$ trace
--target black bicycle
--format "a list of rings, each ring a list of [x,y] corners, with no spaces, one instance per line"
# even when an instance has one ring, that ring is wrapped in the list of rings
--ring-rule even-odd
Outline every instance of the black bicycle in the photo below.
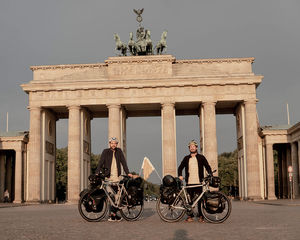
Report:
[[[134,221],[140,218],[142,214],[144,209],[142,179],[139,177],[135,178],[131,178],[127,176],[122,176],[123,178],[121,181],[113,183],[105,180],[106,170],[101,170],[99,175],[90,175],[89,178],[90,184],[90,188],[84,190],[80,193],[80,197],[78,205],[78,209],[81,216],[86,220],[90,222],[99,222],[106,216],[108,212],[108,208],[109,204],[114,207],[119,209],[121,215],[125,220],[130,221]],[[118,190],[117,192],[114,191],[113,186],[117,186]]]
[[[187,186],[183,186],[182,181],[178,178],[174,178],[168,174],[165,178],[169,176],[169,181],[165,184],[161,185],[160,194],[161,195],[156,205],[157,211],[161,219],[167,222],[175,222],[180,220],[185,214],[187,212],[193,211],[199,201],[201,201],[201,208],[200,210],[204,218],[207,222],[214,223],[221,223],[225,221],[230,215],[232,206],[231,207],[231,202],[227,196],[220,191],[210,191],[209,185],[214,188],[219,188],[221,182],[219,177],[215,177],[211,174],[204,178],[202,182],[198,185]],[[194,199],[190,199],[190,196],[187,192],[186,188],[194,188],[196,187],[203,187],[203,192],[198,196]]]

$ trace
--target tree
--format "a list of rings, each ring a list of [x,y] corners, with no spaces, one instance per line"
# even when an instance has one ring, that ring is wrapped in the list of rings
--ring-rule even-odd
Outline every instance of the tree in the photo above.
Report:
[[[225,152],[219,155],[218,158],[219,177],[221,178],[221,188],[226,194],[230,193],[233,194],[233,189],[238,189],[238,153],[236,149],[234,152]]]
[[[56,195],[59,201],[63,201],[66,199],[67,185],[67,181],[68,161],[68,149],[67,147],[59,149],[56,149]],[[91,169],[91,173],[94,173],[97,167],[97,165],[101,155],[99,154],[93,154],[92,152],[90,161]]]
[[[68,153],[68,149],[66,146],[65,148],[57,149],[56,150],[56,195],[59,201],[63,201],[66,199],[67,183],[67,171]]]

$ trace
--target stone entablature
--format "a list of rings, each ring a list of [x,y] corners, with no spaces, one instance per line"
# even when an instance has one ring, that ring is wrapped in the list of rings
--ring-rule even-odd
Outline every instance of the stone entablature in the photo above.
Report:
[[[9,132],[8,134],[6,133],[0,133],[0,150],[11,150],[26,151],[26,144],[27,144],[29,139],[28,136],[28,132]]]
[[[289,129],[288,130],[288,131],[290,142],[296,141],[300,141],[300,122],[296,124]]]
[[[110,57],[103,64],[88,64],[44,66],[40,66],[30,67],[33,71],[33,80],[27,84],[22,85],[23,89],[29,94],[29,106],[58,106],[74,104],[85,105],[105,105],[110,103],[121,104],[136,104],[151,103],[155,104],[163,102],[177,102],[234,101],[241,102],[245,99],[256,99],[256,87],[261,83],[263,76],[255,75],[252,71],[252,64],[255,58],[209,59],[187,60],[176,60],[172,55],[163,55],[159,56]]]
[[[164,55],[160,56],[154,56],[114,57],[110,57],[104,63],[88,64],[53,65],[49,66],[32,66],[31,69],[33,72],[33,83],[41,82],[45,83],[54,81],[57,82],[62,81],[64,82],[81,80],[87,82],[90,80],[106,80],[118,78],[123,80],[140,79],[156,79],[158,74],[160,78],[181,79],[185,77],[203,77],[208,76],[217,78],[227,76],[253,77],[252,64],[255,58],[235,58],[213,59],[179,60],[177,60],[171,55]],[[260,80],[254,83],[259,84]],[[262,78],[260,75],[257,80]]]
[[[292,126],[291,125],[279,126],[273,126],[262,127],[260,132],[260,136],[265,139],[265,144],[278,144],[295,142],[300,140],[300,122]]]

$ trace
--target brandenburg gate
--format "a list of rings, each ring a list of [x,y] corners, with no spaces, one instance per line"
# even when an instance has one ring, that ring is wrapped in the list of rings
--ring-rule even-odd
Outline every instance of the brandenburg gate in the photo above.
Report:
[[[216,114],[232,114],[236,115],[237,137],[239,156],[240,193],[243,198],[252,199],[261,199],[263,189],[261,173],[261,157],[259,145],[258,125],[256,107],[256,89],[262,81],[263,76],[254,74],[252,70],[253,58],[200,59],[192,60],[177,60],[171,55],[147,55],[143,56],[130,56],[110,57],[103,63],[42,66],[32,66],[33,80],[26,84],[22,85],[23,90],[29,94],[30,132],[27,155],[26,201],[46,201],[55,199],[55,174],[56,122],[59,118],[69,118],[68,135],[68,202],[78,201],[80,191],[88,185],[87,178],[90,173],[91,136],[90,125],[93,118],[108,117],[108,137],[114,136],[120,139],[120,146],[126,154],[126,121],[127,117],[152,116],[161,116],[162,148],[163,175],[170,174],[175,176],[177,172],[176,147],[176,115],[199,115],[201,148],[213,169],[218,169],[217,150],[216,121]]]

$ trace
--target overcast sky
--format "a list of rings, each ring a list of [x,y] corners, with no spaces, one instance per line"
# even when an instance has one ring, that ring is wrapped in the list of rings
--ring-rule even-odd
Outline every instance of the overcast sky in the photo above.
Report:
[[[122,41],[128,42],[129,32],[135,32],[137,27],[136,16],[132,9],[144,8],[143,26],[151,31],[152,41],[157,43],[163,30],[168,30],[167,42],[168,52],[178,59],[222,58],[227,57],[255,57],[253,72],[264,76],[263,82],[257,89],[258,102],[257,107],[260,125],[268,125],[287,124],[286,103],[289,103],[291,125],[300,121],[299,93],[300,89],[300,0],[294,0],[204,0],[191,1],[167,0],[106,1],[94,0],[34,0],[0,0],[0,131],[6,131],[6,112],[9,112],[9,130],[29,130],[28,96],[18,85],[32,81],[32,73],[29,67],[33,65],[77,64],[104,62],[109,56],[115,56],[113,34],[118,32]],[[128,164],[132,170],[139,171],[143,157],[147,155],[161,174],[161,117],[152,118],[128,118],[127,123]],[[188,153],[186,146],[188,141],[194,138],[199,140],[199,122],[196,116],[177,116],[177,162],[180,162],[184,155]],[[236,147],[235,118],[231,115],[217,115],[218,152],[233,151]],[[107,119],[94,119],[92,123],[92,151],[99,154],[107,145]],[[67,120],[59,120],[57,123],[58,147],[67,146]]]

